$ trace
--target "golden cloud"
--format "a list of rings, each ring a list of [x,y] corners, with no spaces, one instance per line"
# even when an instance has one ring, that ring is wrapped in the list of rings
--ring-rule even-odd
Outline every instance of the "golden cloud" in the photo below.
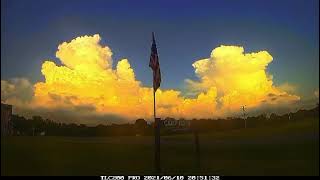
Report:
[[[62,66],[56,65],[53,61],[47,60],[43,63],[41,71],[45,78],[45,82],[39,82],[34,85],[34,94],[29,105],[35,108],[39,107],[50,109],[71,109],[75,107],[93,107],[96,114],[103,115],[117,115],[128,119],[145,118],[151,118],[153,114],[153,95],[152,88],[143,86],[141,82],[136,79],[134,71],[127,59],[121,59],[116,65],[114,70],[112,66],[112,52],[110,48],[100,44],[101,37],[97,34],[92,36],[81,36],[71,41],[60,44],[55,56],[61,60]],[[266,50],[255,53],[244,53],[244,48],[236,46],[221,46],[214,49],[209,58],[196,61],[193,66],[200,81],[186,80],[189,92],[196,92],[196,96],[192,98],[183,97],[180,91],[172,89],[167,90],[159,89],[157,93],[157,113],[158,117],[195,118],[209,118],[217,116],[225,116],[230,112],[238,111],[243,104],[250,108],[255,108],[267,104],[274,105],[290,103],[299,100],[298,96],[292,95],[273,85],[272,78],[266,71],[267,66],[272,61],[272,57]]]
[[[266,51],[262,51],[255,53],[244,53],[244,48],[236,46],[224,46],[222,45],[212,51],[210,58],[199,60],[192,64],[194,65],[196,75],[199,77],[199,81],[186,80],[190,88],[195,91],[205,91],[210,88],[215,87],[218,91],[219,96],[217,100],[218,103],[222,104],[220,111],[238,111],[241,106],[245,105],[249,108],[257,107],[263,103],[277,104],[280,103],[286,103],[299,100],[301,98],[295,95],[291,95],[281,89],[274,86],[272,80],[272,76],[267,73],[266,69],[268,65],[273,59],[271,55]],[[274,94],[273,101],[268,99],[268,94]]]

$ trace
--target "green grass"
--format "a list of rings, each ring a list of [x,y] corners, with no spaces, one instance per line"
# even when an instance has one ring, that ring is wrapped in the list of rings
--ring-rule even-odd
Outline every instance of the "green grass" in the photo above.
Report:
[[[201,158],[200,167],[196,166],[195,149],[192,135],[161,136],[161,164],[163,174],[181,174],[185,175],[192,174],[229,175],[319,175],[319,119],[310,119],[299,122],[294,122],[277,127],[253,128],[222,132],[215,132],[199,135],[200,143]],[[1,139],[1,175],[82,175],[153,174],[153,160],[154,154],[153,137],[94,137],[90,138],[72,137],[7,137]]]

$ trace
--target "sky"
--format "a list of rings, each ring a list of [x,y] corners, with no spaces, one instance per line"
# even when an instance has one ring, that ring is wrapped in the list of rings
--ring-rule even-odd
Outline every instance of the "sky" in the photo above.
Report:
[[[26,107],[43,107],[47,102],[43,98],[39,100],[40,89],[48,94],[52,91],[46,82],[49,76],[43,73],[43,65],[47,61],[54,62],[55,66],[64,66],[75,71],[80,59],[69,54],[82,48],[70,42],[81,36],[79,42],[93,46],[92,52],[106,46],[110,48],[101,57],[104,64],[105,58],[110,65],[103,64],[102,70],[117,69],[117,65],[133,72],[132,82],[140,82],[134,86],[138,89],[152,87],[152,72],[148,66],[151,46],[151,32],[155,32],[162,77],[161,89],[165,95],[167,90],[172,90],[176,95],[175,99],[163,99],[175,103],[158,105],[180,107],[181,111],[163,110],[163,115],[180,117],[189,116],[185,108],[185,101],[197,101],[193,106],[203,110],[199,98],[201,93],[214,99],[214,112],[204,111],[195,117],[207,117],[212,114],[221,116],[237,110],[230,109],[233,105],[239,109],[237,100],[229,100],[232,104],[226,109],[224,108],[226,99],[238,99],[243,97],[244,93],[248,96],[243,102],[253,109],[263,106],[259,102],[266,101],[265,97],[270,94],[288,96],[284,106],[290,106],[287,101],[302,102],[319,99],[319,2],[315,0],[248,1],[139,1],[67,0],[44,1],[36,0],[1,0],[1,85],[9,88],[1,88],[2,101],[14,104],[25,112]],[[242,92],[239,77],[245,76],[251,66],[250,58],[244,54],[257,53],[262,66],[252,66],[258,72],[263,74],[252,78],[261,80],[256,84],[273,84],[264,87],[262,94],[251,94],[250,99],[248,94],[258,90],[256,86]],[[94,106],[94,112],[104,112],[103,116],[110,115],[109,111],[104,110],[97,106],[97,101],[88,101],[89,97],[82,98],[83,90],[79,94],[62,91],[66,87],[62,86],[56,93],[64,97],[76,96],[80,100],[72,104],[88,107]],[[129,112],[116,112],[115,116],[123,117],[127,114],[135,113],[145,118],[151,114],[143,114],[133,110]],[[125,92],[124,103],[128,100],[129,95],[147,97],[147,92],[141,93]],[[114,91],[119,92],[128,86],[112,84],[117,82],[106,82],[109,86],[121,88]],[[58,57],[59,47],[65,41],[75,50],[69,50],[67,44]],[[18,86],[31,86],[30,91],[18,91]],[[248,82],[256,82],[250,78],[253,73],[246,75]],[[237,58],[243,59],[242,54],[247,61],[237,62]],[[203,71],[203,64],[212,69]],[[119,109],[128,109],[128,107],[113,106]],[[234,80],[235,84],[225,85]],[[200,61],[207,58],[211,62]],[[115,72],[112,76],[121,77]],[[233,72],[235,63],[237,72]],[[61,107],[65,106],[55,101]],[[139,109],[145,109],[133,104]],[[44,107],[52,110],[53,107]],[[231,75],[237,74],[237,78]],[[45,84],[36,85],[41,82]],[[145,106],[149,106],[149,101]]]

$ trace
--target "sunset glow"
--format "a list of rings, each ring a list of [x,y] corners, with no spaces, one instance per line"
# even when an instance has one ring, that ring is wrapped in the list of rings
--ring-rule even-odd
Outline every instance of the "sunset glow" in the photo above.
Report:
[[[62,65],[57,65],[51,60],[44,60],[41,71],[45,78],[45,82],[38,82],[34,84],[34,93],[30,102],[17,104],[17,99],[7,99],[7,103],[12,103],[22,106],[27,105],[33,108],[62,109],[75,110],[79,107],[86,108],[92,113],[117,115],[127,119],[146,118],[151,118],[153,114],[152,107],[153,99],[151,87],[144,86],[135,76],[135,72],[131,67],[128,59],[121,59],[113,69],[112,48],[100,44],[101,36],[97,34],[90,36],[82,36],[60,44],[55,56],[61,61]],[[273,84],[272,75],[267,72],[267,67],[273,60],[272,55],[265,51],[245,53],[244,48],[239,46],[232,46],[222,45],[213,49],[209,58],[196,60],[192,65],[199,80],[185,79],[187,90],[195,94],[194,98],[186,98],[181,91],[173,89],[160,89],[157,93],[157,113],[159,117],[192,118],[200,118],[223,117],[238,111],[241,106],[245,105],[249,108],[258,108],[263,105],[285,105],[299,101],[300,97],[280,89]]]

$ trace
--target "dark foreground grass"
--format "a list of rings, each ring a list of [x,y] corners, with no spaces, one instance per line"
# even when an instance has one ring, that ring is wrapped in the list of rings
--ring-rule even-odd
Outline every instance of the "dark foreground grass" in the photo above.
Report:
[[[161,162],[163,174],[181,174],[185,175],[192,174],[229,175],[319,175],[319,123],[317,118],[274,127],[256,128],[206,134],[200,135],[200,146],[201,156],[200,167],[196,164],[194,143],[192,135],[167,136],[162,137],[161,152]],[[1,140],[1,175],[82,175],[153,174],[154,154],[153,137],[95,137],[89,138],[67,137],[8,137]]]

